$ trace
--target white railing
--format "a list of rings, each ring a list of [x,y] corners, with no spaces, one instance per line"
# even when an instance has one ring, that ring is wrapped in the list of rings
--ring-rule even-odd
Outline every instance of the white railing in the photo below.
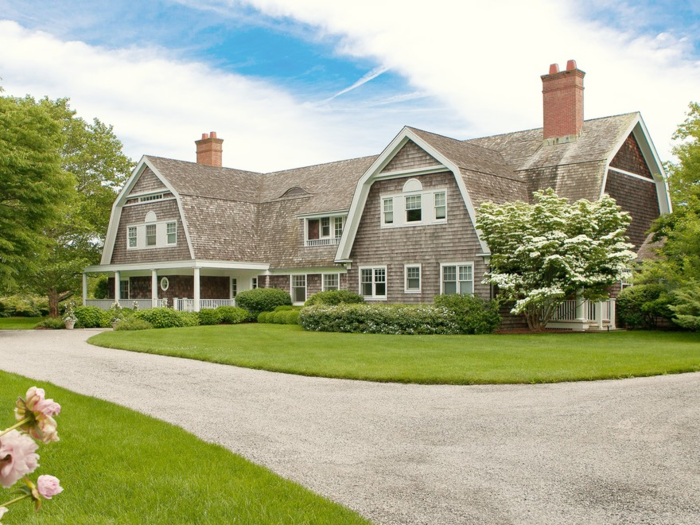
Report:
[[[558,306],[556,311],[552,318],[553,321],[571,321],[576,319],[576,308],[577,304],[576,300],[568,300]]]
[[[306,239],[306,247],[319,246],[329,246],[338,245],[340,241],[340,237],[335,238],[311,239]]]
[[[557,307],[557,310],[551,320],[555,322],[596,322],[601,329],[604,322],[614,328],[615,322],[615,299],[607,299],[609,300],[598,302],[583,300],[568,300]],[[577,316],[577,308],[580,308],[581,316]]]
[[[235,299],[200,299],[200,309],[209,308],[214,309],[220,306],[235,306]]]
[[[118,302],[122,308],[133,308],[136,303],[139,310],[148,309],[155,307],[162,307],[173,306],[174,309],[182,311],[195,311],[194,304],[194,299],[181,298],[170,301],[166,299],[122,299]],[[235,306],[235,299],[200,299],[200,309],[205,308],[216,308],[220,306]],[[95,306],[103,310],[109,310],[115,302],[113,299],[87,299],[86,306]]]

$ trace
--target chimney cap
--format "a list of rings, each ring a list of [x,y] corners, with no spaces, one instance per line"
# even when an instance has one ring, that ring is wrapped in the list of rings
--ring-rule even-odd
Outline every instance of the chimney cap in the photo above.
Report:
[[[550,65],[549,69],[549,73],[550,75],[554,74],[559,73],[559,65],[556,63],[554,63]]]
[[[209,134],[207,133],[202,133],[202,139],[200,140],[207,140],[209,138]]]
[[[576,61],[572,59],[571,59],[567,61],[567,71],[570,71],[578,69],[577,66]]]
[[[215,131],[211,131],[210,133],[210,137],[213,138],[217,138],[217,135]]]

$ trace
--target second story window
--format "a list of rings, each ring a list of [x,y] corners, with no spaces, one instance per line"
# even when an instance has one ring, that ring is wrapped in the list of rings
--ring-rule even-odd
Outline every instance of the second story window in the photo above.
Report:
[[[414,196],[406,196],[406,222],[420,222],[422,219],[422,204],[420,195]]]
[[[136,248],[137,246],[137,239],[138,241],[137,232],[137,228],[134,226],[130,227],[128,227],[128,244],[129,248]]]
[[[446,192],[438,192],[434,194],[435,218],[437,220],[441,220],[446,218]]]
[[[342,235],[344,224],[344,216],[326,216],[328,217],[312,218],[305,219],[305,246],[326,246],[338,244]]]
[[[341,237],[342,236],[343,228],[343,218],[341,217],[335,217],[334,220],[334,230],[335,238],[337,239]]]
[[[383,198],[383,220],[384,224],[393,224],[394,220],[393,215],[393,198]]]
[[[177,244],[177,222],[167,222],[167,244],[172,245]]]
[[[146,246],[155,246],[157,237],[156,236],[156,224],[147,224],[146,227]]]

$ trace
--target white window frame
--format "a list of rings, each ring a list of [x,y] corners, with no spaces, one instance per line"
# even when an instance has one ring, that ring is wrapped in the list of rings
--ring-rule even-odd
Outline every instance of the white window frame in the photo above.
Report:
[[[336,239],[341,239],[344,228],[344,218],[341,216],[334,216],[333,219],[333,229],[334,235]]]
[[[120,279],[120,299],[129,299],[131,298],[130,293],[130,278],[126,278],[128,279]],[[126,284],[126,288],[127,296],[125,297],[123,296],[122,291],[122,286],[125,282]]]
[[[447,221],[447,212],[448,192],[447,188],[442,187],[404,193],[380,195],[380,202],[381,228],[383,229],[432,225],[445,224]],[[420,197],[421,221],[408,221],[408,199]],[[439,194],[444,195],[444,202],[445,218],[437,218],[437,208],[442,206],[435,206],[435,196]],[[393,222],[387,222],[387,213],[391,213]],[[387,203],[391,203],[391,212],[387,211]]]
[[[232,277],[230,280],[230,298],[234,300],[238,293],[238,287],[237,278]]]
[[[437,191],[433,193],[433,215],[435,222],[441,222],[447,220],[447,196],[446,191]],[[442,195],[444,201],[442,205],[437,205],[437,199],[438,195]],[[438,208],[444,208],[444,217],[438,218]]]
[[[138,249],[138,228],[135,226],[127,226],[127,249]],[[133,247],[131,244],[132,239],[133,239],[134,243]],[[134,234],[132,238],[132,231]]]
[[[405,195],[405,223],[408,224],[419,223],[423,223],[423,202],[424,200],[422,194],[417,194],[413,195]],[[409,220],[409,213],[416,210],[420,211],[420,219],[415,220]],[[418,206],[416,206],[412,203],[417,202]],[[409,200],[412,201],[409,205]]]
[[[164,292],[168,290],[170,285],[168,277],[163,276],[159,281],[160,285],[160,290]]]
[[[334,246],[339,244],[345,224],[345,215],[330,214],[308,217],[304,218],[304,246],[308,247],[323,246]],[[318,221],[318,239],[309,239],[309,221]],[[327,221],[326,229],[328,234],[324,234],[324,221]],[[340,224],[340,235],[338,235],[338,224]]]
[[[178,232],[177,234],[178,223],[177,219],[159,220],[149,217],[151,220],[133,224],[126,224],[127,249],[132,250],[141,250],[154,249],[171,248],[177,246]],[[148,227],[155,227],[155,245],[147,245],[147,237],[146,233]],[[175,243],[168,243],[168,224],[175,224]],[[129,246],[129,231],[136,228],[136,247]]]
[[[459,291],[461,282],[470,282],[470,281],[464,281],[460,280],[459,269],[461,267],[471,267],[471,287],[472,288],[471,295],[474,295],[475,291],[475,285],[474,262],[454,262],[452,263],[440,263],[440,293],[445,295],[445,288],[444,269],[447,267],[455,267],[455,273],[456,293],[462,293]]]
[[[391,227],[395,224],[395,214],[394,197],[382,197],[381,200],[382,205],[381,216],[381,222],[382,226]],[[389,223],[387,220],[387,214],[391,213],[391,220]],[[391,209],[387,211],[387,204],[390,204]]]
[[[148,223],[145,227],[145,235],[146,247],[150,248],[157,247],[157,223]],[[153,232],[152,236],[149,235],[149,231],[152,227]],[[148,239],[152,237],[153,241],[152,245]]]
[[[326,273],[322,274],[322,291],[335,290],[340,290],[340,273]],[[337,283],[335,288],[331,288],[327,287],[326,282],[326,278],[329,277],[335,277],[337,281]]]
[[[173,246],[177,245],[177,221],[169,221],[167,222],[166,223],[166,244],[169,246]],[[168,232],[171,225],[175,228],[173,233]],[[170,235],[174,235],[174,241],[170,243]]]
[[[422,269],[421,264],[404,264],[404,293],[421,293],[422,287]],[[409,288],[409,269],[418,269],[418,288]]]
[[[387,266],[383,265],[368,266],[359,266],[358,273],[359,294],[363,296],[367,300],[386,300],[388,296],[388,273]],[[372,270],[372,295],[365,295],[363,292],[363,285],[362,276],[363,270]],[[384,285],[385,291],[384,295],[376,295],[376,284],[383,281],[376,281],[376,270],[384,270]]]
[[[308,278],[307,274],[291,274],[290,277],[290,294],[292,301],[294,305],[303,305],[308,297]],[[301,288],[301,286],[295,286],[295,278],[304,277],[304,301],[296,301],[295,288]]]
[[[251,278],[251,290],[257,289],[258,287],[258,278],[257,276]]]

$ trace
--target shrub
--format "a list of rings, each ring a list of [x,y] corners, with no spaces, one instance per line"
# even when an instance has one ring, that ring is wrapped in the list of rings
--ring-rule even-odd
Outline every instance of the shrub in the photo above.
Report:
[[[700,331],[700,284],[695,281],[690,281],[689,283],[674,292],[675,304],[669,308],[674,312],[673,322],[682,327],[691,330],[696,331]]]
[[[306,301],[305,306],[309,306],[321,304],[326,305],[351,304],[364,303],[364,297],[356,293],[345,290],[328,290],[330,291],[319,292],[313,295]]]
[[[177,311],[179,312],[175,312],[182,322],[182,327],[191,327],[200,325],[200,318],[197,312]]]
[[[107,299],[109,296],[110,287],[109,286],[108,277],[105,275],[100,275],[97,279],[95,283],[94,290],[93,294],[94,294],[95,299]]]
[[[219,321],[223,324],[238,324],[247,321],[250,317],[248,312],[242,308],[229,306],[221,306],[216,309],[219,314],[221,320]]]
[[[294,306],[290,305],[281,305],[283,306],[279,306],[274,309],[273,312],[290,311],[294,310],[295,308]]]
[[[93,328],[106,327],[110,326],[111,318],[111,312],[102,310],[100,308],[93,306],[79,306],[74,309],[74,314],[77,319],[78,326],[85,328]]]
[[[660,284],[643,284],[626,288],[621,291],[617,299],[617,309],[621,324],[629,328],[635,328],[652,329],[656,327],[659,318],[672,319],[673,313],[670,307],[673,303],[673,297],[667,292],[666,287]]]
[[[300,323],[305,330],[335,332],[402,334],[459,334],[459,327],[455,319],[455,314],[446,308],[429,305],[416,305],[343,304],[335,306],[318,305],[305,308],[300,312]]]
[[[202,309],[198,312],[199,322],[200,325],[216,325],[220,323],[220,314],[214,309],[206,308]]]
[[[185,326],[183,320],[178,313],[168,308],[161,307],[142,310],[134,313],[133,318],[142,319],[150,323],[155,328],[163,328],[180,327]]]
[[[65,324],[62,318],[46,318],[36,325],[39,328],[61,329],[65,329]]]
[[[292,309],[286,310],[277,310],[273,312],[262,312],[259,314],[257,319],[259,323],[288,324],[293,324],[291,325],[299,324],[299,310]]]
[[[142,319],[137,318],[132,316],[133,317],[124,318],[117,322],[114,327],[114,330],[120,331],[121,330],[143,330],[152,329],[153,327],[150,323]]]
[[[257,289],[244,291],[239,293],[236,297],[236,302],[238,306],[243,308],[249,312],[255,319],[261,312],[272,311],[277,307],[284,305],[291,305],[291,298],[289,294],[283,290],[272,288],[259,288]]]
[[[2,299],[2,304],[3,316],[14,317],[39,317],[48,314],[48,305],[47,300],[31,296],[14,295]]]
[[[458,324],[460,333],[465,334],[486,334],[491,333],[499,327],[502,321],[499,311],[499,303],[496,301],[491,301],[485,300],[477,296],[464,294],[448,294],[436,296],[434,300],[435,306],[446,308],[454,313],[456,323]]]

